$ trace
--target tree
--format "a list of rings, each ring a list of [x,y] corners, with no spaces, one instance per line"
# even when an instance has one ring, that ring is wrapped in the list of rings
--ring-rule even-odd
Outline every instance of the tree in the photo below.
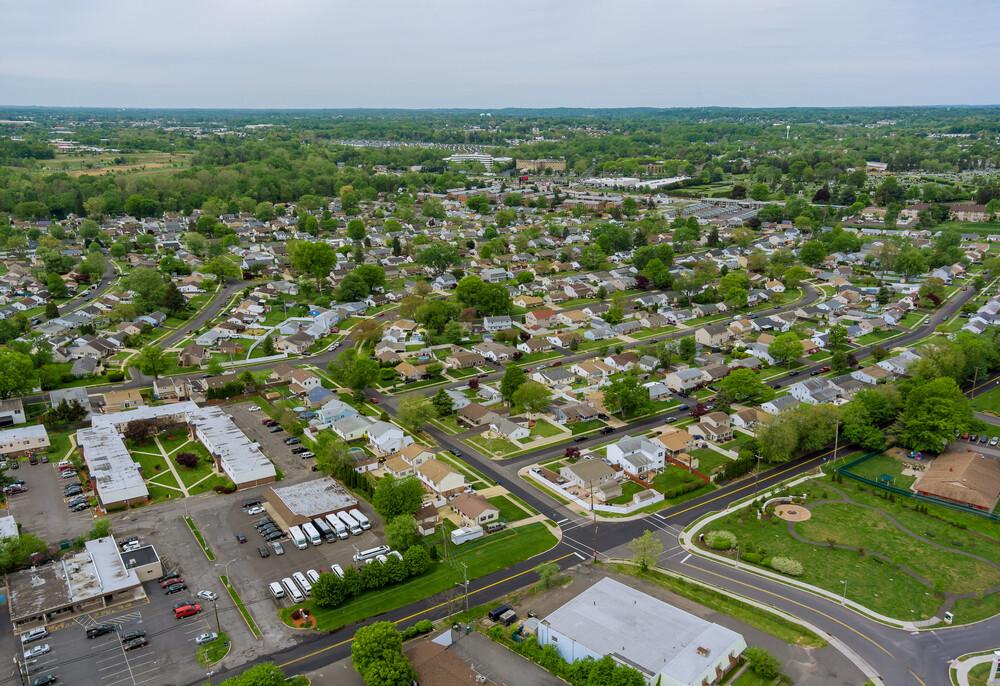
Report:
[[[314,278],[316,283],[317,290],[322,291],[322,283],[336,264],[337,258],[334,248],[327,243],[311,241],[296,241],[288,243],[288,253],[291,264],[296,271]]]
[[[351,648],[352,663],[357,672],[363,675],[373,664],[385,660],[387,655],[402,654],[402,638],[395,625],[390,622],[385,621],[374,623],[360,628],[356,631]]]
[[[521,367],[514,365],[508,365],[502,378],[500,384],[500,392],[503,399],[510,404],[515,393],[521,385],[527,381],[525,373]]]
[[[437,417],[437,413],[434,404],[426,397],[416,394],[411,394],[400,399],[397,410],[397,419],[400,424],[411,431],[418,431],[426,424]]]
[[[352,389],[356,396],[363,396],[364,390],[372,386],[378,379],[380,371],[379,363],[364,353],[360,353],[357,349],[347,349],[339,357],[328,365],[329,370],[337,382]]]
[[[769,353],[778,363],[785,363],[790,367],[792,362],[799,358],[804,353],[804,347],[796,333],[792,331],[788,331],[775,337],[767,349]]]
[[[749,289],[750,283],[748,275],[742,271],[737,270],[729,272],[720,278],[719,283],[719,292],[728,307],[732,308],[746,307],[749,294]]]
[[[15,396],[21,396],[29,394],[34,389],[37,379],[37,375],[32,358],[27,354],[4,348],[0,350],[0,398],[6,399]]]
[[[58,306],[54,301],[48,301],[45,306],[45,317],[48,319],[53,319],[58,318],[60,314]]]
[[[554,585],[559,573],[559,565],[553,562],[547,562],[537,565],[534,569],[543,588],[548,589]]]
[[[444,388],[442,388],[432,397],[431,401],[435,409],[437,417],[446,417],[454,413],[453,401]]]
[[[122,279],[123,286],[136,294],[136,303],[142,312],[150,312],[160,307],[163,303],[166,291],[166,283],[162,275],[155,269],[141,267],[133,270]]]
[[[885,446],[885,425],[897,417],[900,406],[899,394],[894,386],[881,386],[874,389],[859,391],[850,402],[840,407],[840,418],[843,423],[842,434],[847,441],[857,444],[867,450],[882,450]]]
[[[758,647],[749,647],[744,652],[744,656],[749,663],[752,671],[758,676],[769,681],[776,679],[780,675],[781,663],[777,658],[765,649]]]
[[[625,418],[629,418],[647,413],[652,409],[653,404],[650,398],[648,389],[642,385],[639,378],[630,375],[609,384],[604,391],[604,405],[613,412],[620,414]]]
[[[605,262],[606,255],[599,245],[595,244],[588,244],[581,252],[579,260],[581,265],[588,270],[597,270],[602,268]]]
[[[511,399],[513,408],[518,412],[527,412],[538,413],[544,411],[550,404],[552,397],[551,391],[544,385],[535,381],[528,380],[518,386]]]
[[[403,555],[403,561],[407,571],[410,576],[417,576],[427,571],[432,566],[432,561],[426,547],[422,545],[415,545],[407,549]]]
[[[926,258],[921,250],[912,246],[906,246],[900,253],[895,261],[895,271],[901,275],[908,278],[922,274],[928,270],[928,264]]]
[[[817,266],[823,262],[827,256],[828,252],[826,244],[818,240],[809,240],[802,244],[799,251],[799,258],[806,264],[810,266]]]
[[[430,245],[418,254],[417,259],[419,263],[429,267],[439,274],[442,273],[452,266],[458,263],[459,259],[458,253],[455,247],[447,243],[441,242]]]
[[[221,284],[231,280],[238,280],[242,275],[240,268],[236,263],[226,257],[221,255],[211,259],[200,268],[202,272],[214,275]]]
[[[388,542],[391,547],[396,550],[407,550],[411,547],[420,543],[420,534],[417,530],[417,524],[412,514],[403,514],[395,517],[386,523],[385,528],[385,534]]]
[[[669,288],[673,279],[669,267],[656,257],[646,263],[646,266],[640,271],[641,275],[646,277],[653,286],[658,289]]]
[[[844,371],[850,368],[850,357],[848,345],[849,339],[847,329],[843,326],[838,324],[830,328],[827,345],[831,355],[831,366],[833,370],[839,373]]]
[[[353,270],[344,277],[338,287],[336,296],[338,301],[345,302],[350,302],[364,300],[370,293],[370,289],[364,277]]]
[[[633,554],[633,562],[639,565],[643,571],[656,566],[660,555],[663,551],[663,544],[660,539],[647,529],[642,535],[630,541],[629,547]]]
[[[935,453],[941,452],[953,438],[956,431],[967,431],[972,427],[973,415],[969,402],[953,378],[941,377],[928,381],[914,381],[909,389],[900,415],[895,427],[899,443],[913,450]]]
[[[433,334],[440,335],[448,323],[457,320],[460,309],[457,304],[444,300],[430,300],[419,306],[414,313],[415,320],[424,326]]]
[[[803,281],[809,278],[809,272],[804,268],[799,265],[795,265],[786,269],[783,275],[783,283],[787,289],[793,289],[798,288]]]
[[[748,402],[756,404],[766,402],[774,397],[775,390],[763,382],[755,371],[745,368],[737,368],[719,382],[720,393],[723,398],[731,402]]]
[[[344,584],[338,576],[332,573],[323,572],[313,585],[311,595],[320,607],[330,608],[337,607],[343,603],[346,598]]]
[[[677,353],[680,358],[689,364],[693,363],[697,352],[696,341],[693,336],[689,336],[680,339],[678,346]]]
[[[33,534],[22,532],[19,536],[0,538],[0,573],[5,574],[27,566],[30,562],[33,554],[47,552],[47,543]]]
[[[148,344],[142,348],[139,354],[136,358],[136,366],[145,374],[158,378],[169,366],[167,355],[163,348],[154,344]]]
[[[414,477],[407,477],[403,479],[397,479],[391,475],[386,475],[379,480],[376,486],[372,500],[373,506],[387,520],[403,514],[413,514],[420,508],[424,493],[421,483]]]
[[[412,686],[415,682],[416,673],[401,651],[400,653],[388,655],[381,660],[370,665],[362,674],[363,679],[366,686]]]
[[[348,237],[355,241],[363,241],[366,235],[366,228],[363,220],[359,218],[354,218],[349,221],[347,225],[347,233]]]
[[[182,312],[187,306],[187,301],[174,282],[170,280],[167,284],[163,300],[163,306],[169,313],[174,314]]]

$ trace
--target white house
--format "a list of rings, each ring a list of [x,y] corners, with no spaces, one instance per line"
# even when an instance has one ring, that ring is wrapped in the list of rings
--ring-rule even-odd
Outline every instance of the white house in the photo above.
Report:
[[[664,468],[666,453],[665,447],[662,443],[650,440],[643,436],[626,436],[607,447],[607,459],[613,465],[619,466],[627,473],[640,477],[660,471]]]
[[[527,438],[530,434],[528,428],[504,418],[500,418],[490,424],[490,431],[511,440],[522,440]]]
[[[367,428],[366,433],[370,446],[376,453],[385,455],[397,452],[413,442],[413,439],[400,428],[390,423],[381,421],[375,421]]]

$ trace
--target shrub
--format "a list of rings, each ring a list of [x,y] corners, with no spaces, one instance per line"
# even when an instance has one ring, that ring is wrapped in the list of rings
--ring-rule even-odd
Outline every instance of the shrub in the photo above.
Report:
[[[195,453],[183,452],[176,455],[176,462],[180,465],[189,468],[193,468],[198,465],[199,458]]]
[[[755,564],[759,564],[763,559],[763,555],[760,553],[752,552],[749,552],[742,554],[741,559],[747,562]]]
[[[757,675],[765,679],[775,679],[780,673],[781,664],[777,658],[766,650],[758,647],[749,647],[744,653],[745,659],[749,662],[751,670]]]
[[[706,533],[706,544],[713,549],[722,551],[731,549],[736,545],[737,541],[736,535],[729,531],[725,530],[717,530]]]
[[[801,576],[803,572],[803,565],[797,560],[786,557],[776,556],[770,560],[770,567],[778,572],[792,576]]]

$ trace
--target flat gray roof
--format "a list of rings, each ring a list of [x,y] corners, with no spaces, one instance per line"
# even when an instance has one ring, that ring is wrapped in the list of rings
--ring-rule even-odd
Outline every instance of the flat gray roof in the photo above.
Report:
[[[285,486],[272,486],[273,492],[292,513],[311,518],[317,515],[356,506],[358,501],[345,487],[331,477],[325,477],[301,483]]]
[[[96,482],[99,497],[104,504],[119,502],[149,495],[138,465],[132,458],[117,430],[114,426],[98,426],[94,428],[77,430],[77,444],[81,450],[92,480]]]
[[[573,640],[599,655],[610,655],[653,676],[661,673],[684,684],[694,683],[706,671],[731,652],[739,653],[746,645],[740,634],[695,616],[606,576],[548,616],[543,622],[556,632]]]

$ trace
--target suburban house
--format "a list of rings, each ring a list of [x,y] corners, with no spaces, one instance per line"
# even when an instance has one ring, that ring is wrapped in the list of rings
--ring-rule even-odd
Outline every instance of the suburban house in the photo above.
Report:
[[[587,403],[579,402],[574,402],[561,405],[556,405],[550,409],[555,420],[561,424],[568,424],[580,421],[585,421],[597,418],[598,412],[594,407]]]
[[[693,437],[689,432],[683,429],[676,429],[657,437],[658,441],[664,445],[666,456],[675,457],[680,454],[689,452],[694,447]]]
[[[299,395],[306,394],[311,390],[322,386],[321,379],[315,374],[303,369],[296,369],[292,372],[289,390],[293,393]]]
[[[831,403],[840,397],[840,391],[829,379],[822,377],[816,377],[793,384],[789,389],[791,396],[801,402],[809,404]]]
[[[607,460],[613,465],[620,467],[625,473],[642,478],[660,471],[664,468],[666,452],[665,446],[661,442],[651,440],[643,436],[626,436],[607,446]]]
[[[712,412],[700,417],[699,423],[690,427],[690,432],[692,436],[704,438],[715,443],[722,443],[730,441],[734,436],[729,415],[722,412]]]
[[[0,401],[0,426],[12,426],[25,423],[26,421],[23,404],[21,398],[12,398]]]
[[[414,440],[401,429],[391,423],[380,421],[375,421],[368,426],[365,433],[368,439],[369,445],[377,454],[388,455],[399,451]]]
[[[605,502],[621,495],[621,485],[615,480],[615,471],[605,461],[598,459],[581,460],[574,464],[563,465],[558,473],[570,484],[582,490],[590,491],[598,502]]]
[[[530,432],[527,427],[516,423],[508,419],[500,417],[490,423],[490,431],[496,435],[511,440],[522,440],[528,438]]]
[[[484,358],[479,353],[470,351],[457,350],[445,358],[445,363],[449,368],[456,369],[463,369],[474,368],[484,363]]]
[[[876,365],[872,365],[867,367],[851,372],[850,376],[854,379],[863,383],[871,385],[876,385],[891,380],[893,376],[890,371]]]
[[[102,411],[105,413],[119,412],[127,410],[131,410],[145,405],[145,402],[138,390],[130,389],[118,391],[109,391],[103,394],[103,402]]]
[[[760,405],[761,409],[771,415],[778,415],[785,411],[793,408],[800,404],[799,400],[789,395],[777,397]]]
[[[485,426],[499,419],[499,415],[492,410],[478,403],[472,402],[458,410],[456,414],[459,420],[472,427]]]
[[[512,328],[513,324],[511,318],[505,315],[503,316],[488,316],[483,319],[483,329],[487,332],[494,332],[501,331]]]
[[[700,368],[692,367],[671,371],[665,378],[663,383],[674,392],[688,392],[697,388],[709,381],[709,377]]]
[[[727,325],[723,324],[710,324],[696,329],[695,336],[696,342],[704,346],[716,349],[719,349],[727,345],[733,338],[733,334]]]
[[[463,526],[481,526],[499,520],[500,513],[498,508],[481,496],[475,494],[461,493],[450,502],[452,510],[460,516]]]
[[[465,477],[445,462],[435,459],[427,459],[419,464],[416,468],[416,476],[425,486],[438,495],[446,498],[465,490],[466,486]]]
[[[525,316],[525,324],[530,327],[537,328],[545,328],[549,326],[556,314],[554,310],[542,307],[528,312]]]

